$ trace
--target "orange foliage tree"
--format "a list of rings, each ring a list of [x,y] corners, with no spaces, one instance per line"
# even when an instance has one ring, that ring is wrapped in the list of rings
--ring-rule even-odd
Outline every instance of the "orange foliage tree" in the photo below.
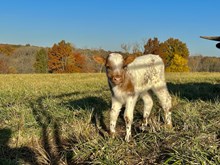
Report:
[[[63,40],[57,44],[54,44],[52,48],[48,50],[48,66],[49,72],[54,73],[68,73],[79,72],[83,72],[84,67],[85,63],[85,60],[83,56],[75,50],[75,48],[69,43],[67,43]]]
[[[5,44],[0,44],[0,53],[7,55],[11,55],[15,49],[16,48],[11,45]]]
[[[150,38],[144,46],[144,54],[159,54],[160,44],[160,40],[159,42],[158,38],[154,37],[156,38],[152,39]]]
[[[8,68],[7,64],[2,61],[4,60],[0,60],[0,73],[7,73],[8,72]]]

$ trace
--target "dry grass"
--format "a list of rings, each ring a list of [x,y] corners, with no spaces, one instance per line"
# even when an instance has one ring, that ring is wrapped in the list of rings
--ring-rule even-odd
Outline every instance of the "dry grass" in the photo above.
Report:
[[[47,74],[23,75],[0,75],[0,164],[92,164],[214,164],[219,164],[220,158],[220,73],[169,73],[167,76],[168,86],[172,95],[173,103],[173,121],[174,127],[173,131],[168,132],[163,129],[163,113],[156,98],[151,117],[151,124],[147,132],[140,132],[138,127],[142,118],[142,110],[143,106],[142,102],[138,102],[134,116],[133,133],[133,139],[131,143],[127,143],[123,140],[125,132],[123,118],[120,114],[117,129],[118,133],[116,139],[111,139],[108,135],[108,131],[110,100],[110,93],[104,74],[63,74],[51,75]]]

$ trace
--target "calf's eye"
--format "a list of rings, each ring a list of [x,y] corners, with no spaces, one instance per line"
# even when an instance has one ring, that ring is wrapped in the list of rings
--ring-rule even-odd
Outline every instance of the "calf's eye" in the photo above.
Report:
[[[123,69],[126,70],[127,69],[127,65],[123,66]]]
[[[106,66],[106,70],[108,71],[112,69],[108,66]]]

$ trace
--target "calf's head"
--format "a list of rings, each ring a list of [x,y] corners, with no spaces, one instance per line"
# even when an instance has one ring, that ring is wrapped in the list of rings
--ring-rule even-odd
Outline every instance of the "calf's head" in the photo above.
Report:
[[[112,53],[108,55],[107,58],[104,58],[100,56],[95,56],[93,57],[95,61],[103,65],[105,65],[106,69],[106,73],[109,80],[113,85],[119,85],[124,82],[125,78],[126,69],[127,65],[134,61],[135,57],[136,56],[128,56],[124,58],[121,54],[117,53]]]

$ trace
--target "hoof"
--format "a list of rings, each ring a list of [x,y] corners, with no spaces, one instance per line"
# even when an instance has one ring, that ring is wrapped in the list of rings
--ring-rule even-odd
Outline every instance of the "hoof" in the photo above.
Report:
[[[131,138],[131,135],[126,135],[125,137],[125,141],[128,142],[130,142]]]
[[[173,128],[172,124],[165,124],[164,126],[165,130],[169,131],[173,130]]]
[[[129,137],[125,137],[125,141],[128,142],[130,142],[130,138]]]
[[[115,137],[115,132],[111,132],[109,133],[110,137],[114,139]]]
[[[139,128],[142,132],[143,130],[143,132],[148,130],[148,126],[144,124],[142,124]]]

